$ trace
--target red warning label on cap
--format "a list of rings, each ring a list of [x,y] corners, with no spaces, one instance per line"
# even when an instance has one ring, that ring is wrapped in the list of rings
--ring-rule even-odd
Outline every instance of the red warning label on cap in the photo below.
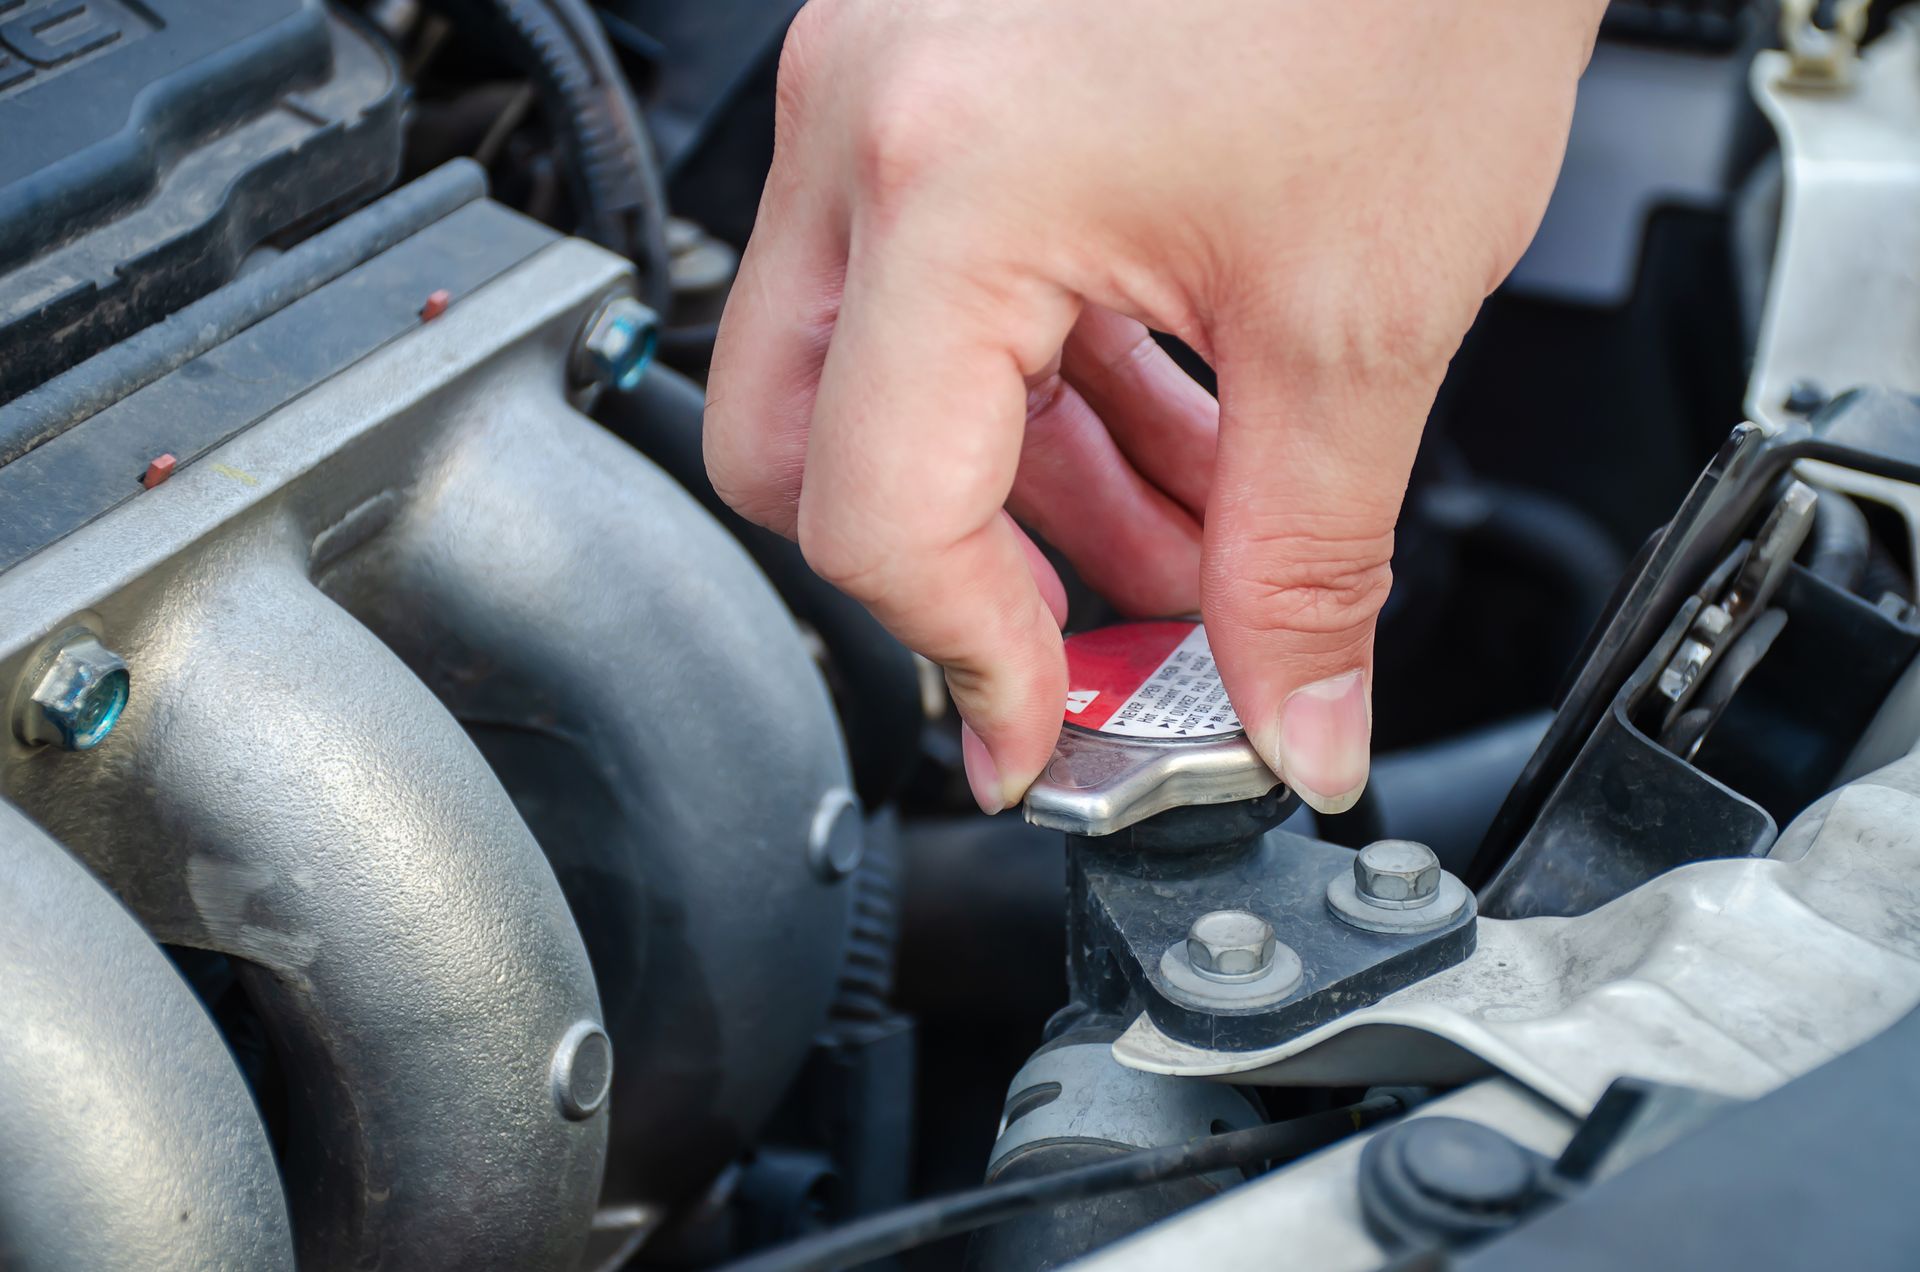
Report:
[[[1069,724],[1107,734],[1167,740],[1215,737],[1241,732],[1241,724],[1226,696],[1202,625],[1190,622],[1145,622],[1104,628],[1071,636],[1065,642],[1069,679],[1064,719]]]

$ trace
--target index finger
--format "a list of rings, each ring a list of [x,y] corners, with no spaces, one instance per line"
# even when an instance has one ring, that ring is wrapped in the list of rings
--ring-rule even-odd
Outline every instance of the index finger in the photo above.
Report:
[[[915,237],[909,226],[863,243],[856,231],[840,311],[816,398],[799,509],[800,546],[815,570],[865,604],[897,638],[944,668],[957,708],[984,748],[970,748],[970,781],[988,811],[1014,804],[1046,763],[1058,734],[1066,686],[1059,628],[1031,573],[1019,531],[1001,514],[1018,466],[1026,408],[1026,376],[1056,353],[1073,321],[1075,302],[1065,293],[1036,282],[1008,284],[1006,291],[988,292],[977,266]]]

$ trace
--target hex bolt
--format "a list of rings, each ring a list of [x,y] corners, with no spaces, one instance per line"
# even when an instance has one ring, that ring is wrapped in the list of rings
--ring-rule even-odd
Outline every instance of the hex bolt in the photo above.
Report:
[[[26,682],[30,687],[15,716],[15,731],[20,740],[29,744],[52,744],[68,750],[87,750],[100,744],[118,723],[130,696],[130,678],[126,663],[85,628],[74,628],[57,639],[35,664]]]
[[[1191,924],[1186,945],[1188,960],[1194,972],[1206,979],[1228,983],[1241,982],[1260,976],[1272,965],[1276,948],[1274,931],[1269,923],[1255,914],[1240,910],[1219,910],[1202,915]]]
[[[610,1039],[598,1022],[582,1019],[569,1028],[556,1049],[550,1071],[555,1099],[564,1118],[577,1121],[590,1117],[604,1105],[610,1089],[613,1058]]]
[[[614,296],[600,307],[582,330],[575,370],[577,380],[583,384],[599,383],[624,391],[638,386],[652,360],[658,341],[658,315],[630,295]]]
[[[1416,909],[1431,903],[1438,893],[1441,880],[1441,868],[1436,854],[1427,846],[1414,841],[1389,839],[1375,842],[1360,850],[1354,861],[1354,875],[1357,894],[1366,904],[1383,909]]]

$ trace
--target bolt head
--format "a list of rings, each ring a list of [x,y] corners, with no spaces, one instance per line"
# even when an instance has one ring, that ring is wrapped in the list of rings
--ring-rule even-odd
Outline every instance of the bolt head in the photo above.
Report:
[[[581,338],[581,355],[583,378],[622,390],[630,390],[639,384],[652,360],[658,337],[657,315],[631,296],[618,296],[605,303],[589,322]]]
[[[1210,979],[1231,980],[1251,978],[1265,972],[1273,962],[1276,945],[1273,929],[1267,921],[1249,912],[1237,910],[1223,910],[1208,913],[1195,920],[1190,928],[1187,943],[1188,961],[1195,972]]]
[[[1437,857],[1427,845],[1407,840],[1382,840],[1366,846],[1355,856],[1354,873],[1357,892],[1363,901],[1386,908],[1415,908],[1429,902],[1438,894],[1442,871]]]
[[[87,750],[102,742],[116,725],[129,699],[130,678],[125,662],[83,628],[64,637],[42,661],[39,673],[16,720],[16,734],[27,743],[51,743],[69,750]]]

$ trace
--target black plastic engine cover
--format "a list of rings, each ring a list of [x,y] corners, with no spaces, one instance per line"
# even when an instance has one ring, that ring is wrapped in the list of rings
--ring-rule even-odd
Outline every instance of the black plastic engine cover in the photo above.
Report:
[[[263,240],[351,206],[391,184],[400,158],[400,76],[379,39],[312,0],[0,0],[0,402],[8,399],[231,280],[246,254]]]

